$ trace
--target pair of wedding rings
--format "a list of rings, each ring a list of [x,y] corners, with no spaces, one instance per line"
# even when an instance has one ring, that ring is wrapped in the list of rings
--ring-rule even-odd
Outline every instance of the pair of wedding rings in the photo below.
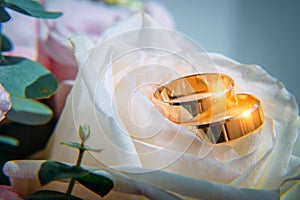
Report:
[[[232,78],[224,74],[212,73],[196,74],[179,78],[161,86],[155,90],[153,101],[160,112],[172,122],[183,125],[193,130],[202,140],[216,143],[227,142],[231,140],[236,139],[253,132],[261,127],[264,122],[264,116],[261,102],[255,96],[248,94],[235,94],[235,84]]]

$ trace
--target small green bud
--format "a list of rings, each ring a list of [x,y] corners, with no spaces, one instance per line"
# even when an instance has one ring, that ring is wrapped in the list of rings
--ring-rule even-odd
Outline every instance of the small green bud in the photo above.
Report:
[[[79,134],[81,139],[84,144],[85,142],[89,137],[90,135],[90,129],[89,125],[85,124],[84,125],[80,125],[79,130]]]

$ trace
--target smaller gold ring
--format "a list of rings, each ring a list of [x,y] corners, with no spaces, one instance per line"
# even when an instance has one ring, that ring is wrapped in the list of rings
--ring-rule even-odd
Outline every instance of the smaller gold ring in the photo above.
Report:
[[[187,126],[189,125],[196,134],[198,136],[205,141],[209,141],[212,143],[216,143],[227,142],[231,140],[239,138],[243,136],[251,133],[259,129],[263,125],[264,121],[264,116],[262,106],[260,101],[255,97],[251,95],[247,94],[237,94],[236,97],[237,100],[236,105],[232,106],[226,108],[226,117],[223,116],[211,118],[199,118],[197,123],[185,124]]]
[[[234,82],[232,78],[227,75],[223,74],[213,73],[207,73],[205,74],[196,74],[183,77],[174,80],[156,89],[153,96],[153,101],[156,106],[161,113],[171,121],[178,124],[187,123],[191,122],[194,119],[213,106],[216,102],[218,103],[221,98],[225,106],[225,99],[231,99],[233,102],[235,98],[234,86]],[[224,112],[224,110],[220,110],[220,112]]]

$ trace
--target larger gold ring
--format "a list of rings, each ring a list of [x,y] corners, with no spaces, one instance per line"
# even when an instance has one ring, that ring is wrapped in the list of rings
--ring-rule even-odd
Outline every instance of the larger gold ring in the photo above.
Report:
[[[226,111],[226,116],[214,116],[214,118],[206,117],[204,116],[210,116],[209,114],[200,116],[197,123],[186,123],[185,126],[190,126],[197,136],[199,136],[202,140],[211,142],[212,143],[217,143],[226,142],[231,140],[236,139],[253,132],[259,129],[263,125],[264,121],[264,116],[261,103],[257,98],[251,95],[247,94],[236,94],[237,103],[233,106],[227,106]],[[208,109],[207,112],[211,112]]]
[[[204,112],[209,109],[215,104],[223,100],[224,106],[226,99],[231,99],[231,101],[234,101],[234,82],[231,77],[224,74],[212,73],[205,74],[196,74],[183,77],[172,81],[160,87],[155,91],[153,101],[159,111],[171,121],[178,124],[187,123],[194,121],[200,115]],[[226,110],[219,109],[220,112],[224,112]]]

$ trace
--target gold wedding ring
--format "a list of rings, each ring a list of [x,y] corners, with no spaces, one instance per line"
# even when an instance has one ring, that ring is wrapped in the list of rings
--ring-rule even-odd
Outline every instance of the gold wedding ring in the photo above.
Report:
[[[264,121],[264,116],[262,108],[261,103],[257,98],[251,95],[247,94],[237,94],[236,97],[237,100],[235,105],[231,107],[226,106],[226,116],[214,116],[213,118],[202,116],[198,119],[198,123],[193,123],[189,124],[190,128],[203,140],[208,141],[215,143],[227,142],[231,140],[236,139],[255,131],[261,127]],[[210,113],[210,110],[206,111]],[[207,116],[211,115],[206,115]]]
[[[194,132],[200,139],[214,143],[227,142],[231,140],[236,139],[255,131],[261,127],[264,122],[264,116],[261,102],[255,97],[249,94],[235,94],[234,87],[234,82],[232,78],[224,74],[210,73],[208,74],[197,74],[183,77],[172,81],[159,87],[154,93],[154,97],[153,101],[160,112],[172,122],[186,126]]]
[[[234,81],[228,76],[224,74],[210,73],[205,74],[198,74],[186,76],[172,81],[158,88],[155,92],[153,101],[157,107],[159,111],[174,123],[181,124],[186,122],[190,122],[194,119],[213,106],[213,104],[218,103],[218,99],[219,100],[230,98],[234,102]],[[220,112],[224,112],[222,111],[220,108]]]

